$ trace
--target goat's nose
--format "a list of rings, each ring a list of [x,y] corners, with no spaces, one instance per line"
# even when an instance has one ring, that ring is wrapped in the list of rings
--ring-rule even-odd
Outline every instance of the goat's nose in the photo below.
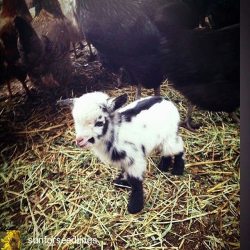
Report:
[[[80,137],[76,138],[76,142],[75,140],[77,146],[80,146],[81,142],[85,141],[84,140],[84,138]]]

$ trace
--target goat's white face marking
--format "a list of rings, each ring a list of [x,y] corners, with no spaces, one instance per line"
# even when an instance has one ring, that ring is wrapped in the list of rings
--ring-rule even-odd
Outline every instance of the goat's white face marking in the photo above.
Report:
[[[103,127],[107,118],[108,114],[103,112],[103,108],[107,103],[107,99],[109,98],[106,94],[102,93],[98,93],[94,92],[95,93],[89,93],[82,96],[74,99],[74,105],[72,111],[72,113],[75,125],[76,137],[76,141],[78,146],[83,147],[89,146],[97,141],[101,135],[102,136],[103,131]]]

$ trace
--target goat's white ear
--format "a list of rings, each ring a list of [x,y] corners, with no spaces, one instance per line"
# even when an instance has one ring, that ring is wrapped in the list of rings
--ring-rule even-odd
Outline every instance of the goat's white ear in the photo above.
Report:
[[[124,105],[127,101],[128,97],[127,94],[122,94],[124,95],[121,95],[113,99],[112,99],[110,107],[111,112],[112,112],[118,109]]]
[[[62,106],[70,106],[72,109],[74,102],[75,98],[66,98],[68,99],[58,100],[56,104]]]

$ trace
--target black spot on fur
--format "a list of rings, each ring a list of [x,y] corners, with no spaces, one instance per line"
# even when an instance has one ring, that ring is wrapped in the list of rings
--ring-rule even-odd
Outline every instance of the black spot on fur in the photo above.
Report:
[[[107,152],[111,152],[110,151],[113,146],[114,138],[114,130],[112,129],[111,128],[110,137],[109,141],[106,141]]]
[[[139,101],[134,108],[129,109],[122,112],[121,111],[121,116],[126,120],[124,121],[130,122],[134,116],[138,115],[141,112],[148,109],[157,103],[160,103],[163,99],[162,97],[154,96],[156,97],[152,97],[145,100]]]
[[[183,152],[180,153],[176,155],[175,154],[174,160],[174,164],[172,172],[173,175],[182,175],[184,171],[184,166],[185,164],[183,158]]]
[[[108,122],[107,118],[105,118],[105,121],[102,132],[102,136],[104,136],[107,132],[109,124],[109,120]]]
[[[111,128],[110,135],[108,143],[107,141],[108,150],[109,152],[112,146],[113,146],[114,138],[114,130],[112,129]]]
[[[109,122],[105,117],[105,121],[103,125],[102,134],[100,135],[98,135],[98,139],[99,139],[104,136],[107,132],[109,124]],[[98,127],[98,125],[96,125],[98,122],[94,125]],[[100,123],[99,126],[101,126]]]
[[[106,144],[107,148],[107,152],[109,152],[113,144],[111,141],[107,141]]]
[[[128,212],[132,214],[138,213],[139,212],[143,209],[144,205],[143,188],[142,181],[134,177],[128,176],[128,181],[130,184],[132,188],[132,189],[129,200],[128,207]]]
[[[146,154],[145,147],[144,145],[141,146],[143,154],[145,155]]]
[[[114,161],[119,161],[125,159],[126,155],[126,152],[123,150],[119,151],[114,147],[111,154],[111,159]]]
[[[158,167],[161,171],[165,172],[168,171],[169,168],[172,164],[172,157],[170,156],[163,156],[161,159],[161,160]]]

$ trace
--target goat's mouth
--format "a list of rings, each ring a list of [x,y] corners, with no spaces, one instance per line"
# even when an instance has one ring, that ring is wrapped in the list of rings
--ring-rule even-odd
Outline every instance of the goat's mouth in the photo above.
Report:
[[[94,138],[92,137],[88,139],[86,138],[82,138],[76,139],[76,145],[81,148],[88,148],[89,146],[95,142]]]

